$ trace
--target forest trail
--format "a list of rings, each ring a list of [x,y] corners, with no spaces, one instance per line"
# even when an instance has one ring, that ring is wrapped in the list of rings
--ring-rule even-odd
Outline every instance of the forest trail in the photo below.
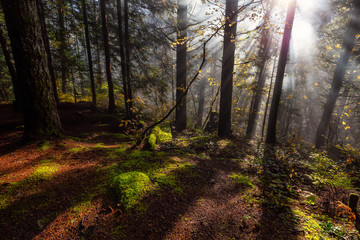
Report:
[[[358,234],[345,212],[342,217],[335,216],[338,210],[337,201],[347,202],[349,192],[357,192],[355,188],[346,186],[347,180],[338,167],[336,179],[328,184],[317,184],[319,176],[325,181],[328,176],[320,169],[332,170],[330,159],[316,155],[304,147],[300,150],[292,143],[281,148],[256,151],[252,145],[240,137],[225,139],[189,132],[158,144],[154,150],[135,150],[131,148],[134,143],[134,133],[125,134],[124,129],[120,128],[122,115],[110,115],[92,108],[87,104],[73,104],[67,103],[59,107],[63,125],[69,136],[58,140],[22,145],[20,141],[22,132],[21,118],[1,119],[0,125],[13,126],[9,128],[0,128],[0,235],[6,239],[177,239],[312,239],[342,239],[358,239]],[[138,180],[126,182],[126,188],[120,184],[120,188],[124,192],[131,190],[129,195],[124,194],[120,198],[116,193],[116,185],[113,180],[117,176],[131,176],[144,176],[145,186]],[[164,139],[168,137],[166,130],[157,132]],[[320,170],[312,166],[308,159],[313,159]],[[132,189],[141,189],[136,195]]]

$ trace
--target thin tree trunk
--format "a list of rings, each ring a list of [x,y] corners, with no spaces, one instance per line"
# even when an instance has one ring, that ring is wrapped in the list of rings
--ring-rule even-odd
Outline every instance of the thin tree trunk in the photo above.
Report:
[[[109,40],[108,31],[107,21],[106,10],[106,6],[105,1],[107,0],[100,0],[100,4],[102,19],[103,36],[104,42],[105,57],[106,67],[106,72],[108,87],[109,103],[108,108],[108,112],[112,114],[115,110],[115,104],[114,93],[112,77],[111,71],[110,52]]]
[[[197,122],[197,127],[201,128],[202,124],[203,116],[204,109],[205,99],[206,82],[206,78],[204,77],[203,76],[199,85],[199,103],[198,107]]]
[[[48,65],[51,79],[52,89],[53,87],[54,96],[56,104],[59,104],[60,102],[58,94],[56,80],[52,57],[49,40],[47,30],[45,19],[44,5],[43,4],[42,0],[37,0],[37,4],[38,8],[39,16],[41,22],[43,41],[44,39],[45,48],[47,55]]]
[[[259,55],[262,56],[258,77],[258,81],[255,89],[255,93],[253,97],[253,103],[250,108],[248,122],[247,126],[246,135],[249,139],[253,138],[256,131],[257,122],[258,114],[260,107],[261,102],[266,78],[266,65],[269,58],[270,47],[271,45],[271,40],[269,22],[270,12],[265,15],[265,22],[263,31],[263,35],[260,48]]]
[[[223,59],[222,63],[221,84],[220,105],[219,122],[218,133],[219,137],[227,137],[232,134],[231,127],[232,96],[233,84],[234,57],[235,53],[235,46],[237,23],[237,16],[238,0],[226,0],[226,4],[225,17],[226,22],[224,32],[224,38]]]
[[[92,103],[95,107],[96,103],[96,93],[94,76],[93,69],[93,63],[91,49],[89,34],[89,30],[87,13],[86,2],[85,0],[82,0],[83,10],[83,16],[85,28],[85,35],[87,52],[89,69],[90,79],[91,88],[92,96]]]
[[[130,47],[131,49],[130,43],[129,22],[129,13],[128,0],[124,0],[124,24],[125,30],[124,28],[125,38],[125,56],[126,62],[125,60],[126,68],[126,77],[127,97],[129,99],[125,100],[128,102],[129,114],[129,119],[133,119],[133,101],[131,83],[131,73],[130,62],[131,64],[130,55]]]
[[[268,95],[265,107],[264,116],[262,124],[261,138],[259,143],[261,143],[263,140],[265,127],[267,115],[269,105],[271,94],[272,87],[273,83],[274,73],[275,71],[277,58],[276,58],[274,63],[273,66],[272,74],[271,78],[270,83],[268,94]]]
[[[122,16],[122,11],[121,0],[117,0],[117,8],[118,28],[119,47],[119,52],[121,63],[121,69],[123,88],[125,106],[126,116],[127,119],[131,119],[131,112],[128,99],[128,88],[127,84],[128,84],[127,76],[127,72],[126,65],[127,67],[126,61],[124,45],[123,27]]]
[[[341,119],[340,117],[344,114],[346,102],[348,98],[350,90],[348,86],[347,88],[345,88],[342,95],[342,100],[339,105],[339,108],[337,112],[336,116],[332,116],[332,118],[329,126],[328,143],[333,144],[335,144],[333,143],[339,139],[337,139],[338,135],[339,127]]]
[[[177,39],[176,58],[176,102],[178,102],[180,98],[184,93],[187,83],[186,84],[187,70],[187,10],[187,4],[185,0],[178,0],[178,7]],[[186,96],[184,96],[181,102],[176,109],[175,118],[175,127],[177,132],[180,132],[186,129],[187,125],[187,105]]]
[[[325,137],[330,121],[340,90],[342,86],[349,58],[353,48],[354,48],[356,35],[360,32],[360,25],[358,24],[360,12],[360,1],[357,0],[353,2],[354,10],[351,18],[349,24],[348,22],[347,30],[344,37],[344,44],[343,42],[344,51],[341,56],[335,70],[335,72],[331,86],[330,92],[328,96],[327,101],[324,106],[324,111],[316,134],[315,145],[317,149],[318,149],[325,144]]]
[[[15,108],[18,109],[21,105],[21,97],[19,88],[19,84],[15,67],[9,50],[1,25],[0,26],[0,41],[3,52],[5,59],[11,78],[13,86],[15,99]]]
[[[279,104],[281,96],[282,87],[287,60],[289,49],[291,36],[293,25],[296,7],[296,0],[291,0],[288,5],[287,15],[286,20],[280,54],[277,72],[274,89],[270,111],[266,139],[266,143],[271,144],[276,144],[276,128]]]
[[[42,34],[41,22],[39,18],[36,1],[30,1],[14,0],[10,1],[4,0],[0,0],[4,10],[5,18],[17,71],[17,75],[19,80],[19,85],[22,96],[22,101],[24,120],[24,139],[37,139],[46,138],[52,136],[59,136],[61,130],[61,126],[54,99],[54,93],[51,86],[48,66],[44,42]]]
[[[66,93],[67,91],[67,74],[68,70],[67,67],[67,63],[66,50],[67,52],[66,36],[64,18],[64,11],[65,5],[64,0],[59,0],[58,2],[57,0],[58,14],[58,19],[59,29],[58,36],[60,43],[59,53],[60,57],[61,73],[61,85],[62,93]]]
[[[100,43],[98,31],[97,26],[98,28],[98,20],[97,22],[98,17],[97,17],[98,15],[96,11],[96,7],[97,5],[95,1],[96,0],[93,0],[93,7],[94,5],[93,13],[95,17],[94,28],[93,30],[95,34],[95,38],[96,54],[96,61],[97,65],[96,82],[98,85],[99,89],[101,89],[102,82],[103,78],[102,71],[101,58],[100,47]]]

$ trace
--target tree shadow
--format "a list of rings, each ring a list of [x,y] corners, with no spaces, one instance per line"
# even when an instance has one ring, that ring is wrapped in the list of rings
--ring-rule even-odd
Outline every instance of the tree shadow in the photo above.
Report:
[[[261,176],[262,193],[263,197],[262,210],[262,216],[260,221],[261,227],[260,233],[258,239],[264,240],[273,239],[297,239],[298,232],[297,227],[296,218],[290,206],[291,202],[291,198],[295,198],[296,194],[292,189],[292,184],[286,164],[285,159],[282,159],[278,154],[275,147],[270,146],[265,146],[262,162],[263,170]]]

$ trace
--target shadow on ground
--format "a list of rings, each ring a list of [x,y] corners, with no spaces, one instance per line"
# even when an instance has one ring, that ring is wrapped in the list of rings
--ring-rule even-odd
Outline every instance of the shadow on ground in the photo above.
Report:
[[[289,206],[290,204],[291,198],[294,198],[296,194],[291,190],[292,186],[291,180],[288,174],[288,171],[285,160],[278,156],[276,149],[270,146],[265,146],[262,162],[263,168],[261,176],[263,200],[262,208],[261,229],[259,237],[259,240],[279,239],[280,240],[286,239],[288,240],[297,239],[298,233],[296,227],[297,225],[295,216]]]

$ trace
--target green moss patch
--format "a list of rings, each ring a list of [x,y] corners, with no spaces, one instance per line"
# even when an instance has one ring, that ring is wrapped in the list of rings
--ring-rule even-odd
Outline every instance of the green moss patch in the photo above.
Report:
[[[150,178],[145,174],[141,172],[134,171],[120,174],[113,179],[113,184],[115,191],[115,193],[118,199],[123,206],[126,211],[131,209],[138,205],[143,195],[149,188],[150,182]]]
[[[255,185],[251,182],[249,177],[244,175],[238,174],[233,173],[233,174],[230,175],[230,178],[237,184],[243,187],[248,187],[255,188]]]
[[[303,211],[303,210],[299,208],[294,208],[293,213],[298,221],[299,227],[298,225],[299,230],[304,231],[304,239],[315,240],[319,240],[342,239],[357,239],[355,238],[351,238],[356,236],[356,232],[348,232],[349,226],[335,225],[337,224],[332,223],[328,217],[324,215],[313,214],[307,211]]]

